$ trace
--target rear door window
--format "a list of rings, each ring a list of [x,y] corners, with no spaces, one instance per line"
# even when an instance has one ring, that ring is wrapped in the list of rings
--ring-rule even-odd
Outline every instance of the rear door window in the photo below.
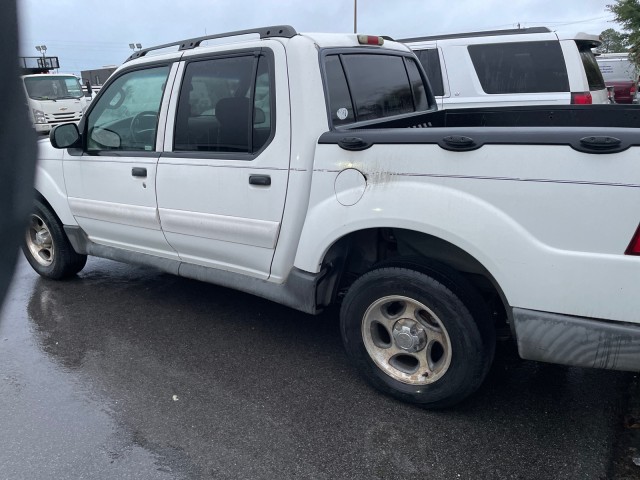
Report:
[[[334,125],[340,125],[426,110],[429,110],[429,101],[420,70],[413,58],[401,56],[366,54],[345,54],[341,55],[328,55],[325,59],[325,69],[331,118]]]
[[[441,65],[439,54],[437,49],[433,48],[434,49],[419,50],[414,52],[417,56],[425,71],[432,88],[435,96],[444,96],[444,89]]]
[[[578,42],[577,43],[580,55],[585,71],[590,91],[601,90],[606,88],[604,80],[596,59],[589,44]]]
[[[274,111],[272,107],[273,89],[271,63],[265,54],[256,58],[253,54],[245,54],[235,57],[227,57],[188,62],[181,88],[176,117],[174,137],[174,151],[256,153],[267,143],[272,133],[272,122]]]
[[[567,71],[561,47],[558,41],[541,41],[537,42],[525,42],[473,45],[467,47],[476,72],[484,91],[489,94],[541,93],[548,92],[569,92],[569,85]]]
[[[429,104],[424,83],[424,81],[420,72],[418,64],[412,59],[405,59],[405,63],[412,91],[414,103],[414,110],[420,111],[429,109]]]

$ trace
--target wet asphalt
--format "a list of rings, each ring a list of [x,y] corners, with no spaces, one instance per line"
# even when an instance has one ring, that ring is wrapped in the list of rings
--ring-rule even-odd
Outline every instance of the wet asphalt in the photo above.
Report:
[[[350,365],[342,348],[336,311],[313,317],[246,294],[142,268],[92,258],[77,278],[62,282],[40,279],[22,258],[0,317],[0,479],[396,479],[610,479],[614,447],[621,432],[632,375],[627,373],[573,368],[519,360],[509,343],[500,346],[490,376],[478,393],[457,408],[438,412],[428,411],[388,398],[368,386]]]

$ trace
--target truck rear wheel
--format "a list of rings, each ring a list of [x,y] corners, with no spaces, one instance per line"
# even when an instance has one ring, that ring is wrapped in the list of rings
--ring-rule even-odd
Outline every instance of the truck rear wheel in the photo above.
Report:
[[[80,272],[87,262],[87,256],[76,253],[65,234],[61,223],[49,208],[39,200],[35,200],[34,205],[25,234],[22,248],[27,260],[35,271],[44,277],[55,279],[66,278]]]
[[[347,353],[367,380],[377,388],[399,399],[431,408],[440,408],[458,403],[476,390],[485,378],[493,358],[495,343],[494,329],[480,299],[466,282],[454,272],[423,268],[419,270],[399,267],[382,267],[365,274],[350,287],[341,309],[341,331]]]

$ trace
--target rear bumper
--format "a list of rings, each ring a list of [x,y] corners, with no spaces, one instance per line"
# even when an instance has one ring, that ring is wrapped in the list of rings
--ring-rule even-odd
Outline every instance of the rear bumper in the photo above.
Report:
[[[640,324],[619,323],[516,308],[513,311],[514,324],[519,354],[524,359],[568,365],[628,371],[640,371]]]

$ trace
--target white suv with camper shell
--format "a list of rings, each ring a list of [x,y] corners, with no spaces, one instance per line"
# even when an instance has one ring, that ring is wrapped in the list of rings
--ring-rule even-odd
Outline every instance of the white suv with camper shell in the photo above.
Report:
[[[545,27],[463,33],[402,39],[416,53],[424,68],[434,91],[439,109],[504,106],[570,104],[609,104],[606,86],[592,50],[601,44],[599,36],[582,33],[568,34],[552,31]]]

